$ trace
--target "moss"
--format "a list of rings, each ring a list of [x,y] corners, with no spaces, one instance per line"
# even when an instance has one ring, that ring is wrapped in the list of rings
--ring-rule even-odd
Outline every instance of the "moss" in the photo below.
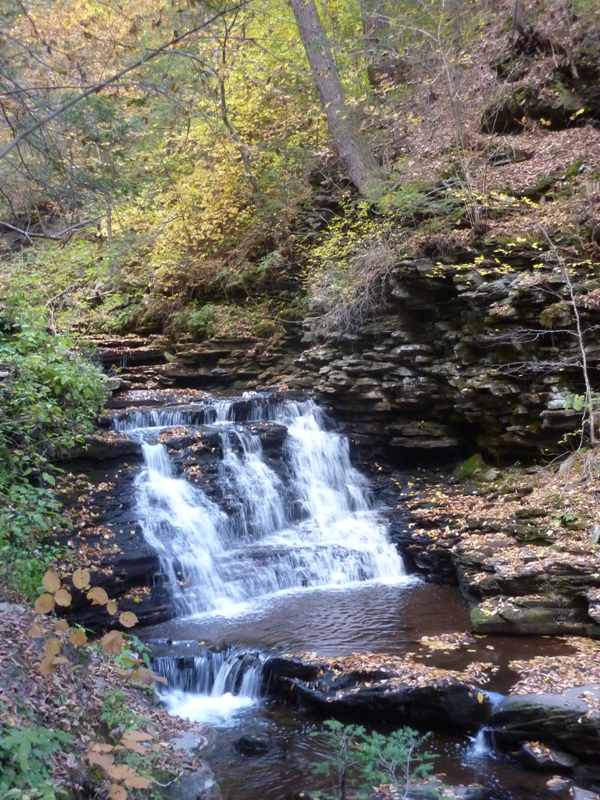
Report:
[[[481,454],[477,453],[457,466],[453,473],[455,478],[460,481],[464,481],[479,477],[488,470],[488,466],[485,463]]]

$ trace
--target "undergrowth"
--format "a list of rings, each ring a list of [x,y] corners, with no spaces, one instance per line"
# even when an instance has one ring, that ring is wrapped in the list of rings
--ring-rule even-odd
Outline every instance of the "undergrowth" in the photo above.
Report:
[[[93,422],[104,401],[104,379],[98,368],[76,352],[74,344],[69,338],[52,334],[40,325],[4,317],[0,322],[0,467],[0,489],[4,501],[0,510],[0,581],[8,592],[33,598],[47,564],[57,552],[48,535],[66,525],[53,489],[56,479],[52,461],[66,452],[93,428]]]

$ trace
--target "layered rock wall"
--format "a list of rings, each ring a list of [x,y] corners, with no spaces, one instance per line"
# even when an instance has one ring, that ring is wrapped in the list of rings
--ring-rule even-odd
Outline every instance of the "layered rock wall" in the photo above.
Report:
[[[386,445],[401,456],[453,458],[465,451],[482,450],[500,460],[531,459],[556,450],[558,441],[581,427],[582,413],[569,408],[570,396],[584,392],[581,342],[585,349],[589,379],[598,389],[600,356],[600,282],[587,276],[583,265],[567,276],[564,264],[540,263],[540,254],[532,249],[498,268],[497,256],[471,256],[472,265],[441,267],[429,259],[401,260],[393,271],[385,307],[373,313],[373,319],[352,333],[317,335],[310,319],[295,327],[281,340],[216,339],[203,343],[171,343],[159,336],[150,341],[134,337],[119,341],[97,340],[99,357],[116,374],[115,388],[176,387],[237,390],[276,387],[307,390],[331,408],[344,429],[362,444]],[[582,336],[576,335],[578,315]]]

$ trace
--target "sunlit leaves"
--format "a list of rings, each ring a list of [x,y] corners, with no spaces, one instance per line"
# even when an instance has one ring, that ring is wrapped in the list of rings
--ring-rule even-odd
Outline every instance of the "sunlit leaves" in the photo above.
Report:
[[[72,578],[73,584],[77,589],[81,590],[88,589],[90,582],[90,574],[89,570],[85,569],[77,568],[73,574]]]
[[[135,626],[138,622],[138,619],[134,612],[122,612],[119,617],[119,620],[122,626],[128,628]]]

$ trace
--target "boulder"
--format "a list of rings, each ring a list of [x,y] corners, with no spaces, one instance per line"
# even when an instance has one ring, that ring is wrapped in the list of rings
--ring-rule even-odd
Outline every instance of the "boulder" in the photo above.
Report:
[[[270,748],[268,740],[254,735],[246,735],[239,738],[234,742],[234,746],[237,751],[245,755],[262,755],[268,752]]]
[[[512,751],[533,740],[584,761],[597,761],[600,756],[600,717],[586,694],[597,699],[600,691],[600,684],[575,687],[559,694],[516,695],[505,698],[492,711],[488,724],[494,730],[494,740],[497,746]]]
[[[474,607],[471,612],[471,621],[474,631],[481,634],[557,635],[594,635],[600,633],[600,628],[586,616],[584,611],[566,598],[549,595],[537,594],[525,596],[512,597],[502,596],[492,598]]]
[[[312,654],[295,654],[269,658],[265,666],[265,678],[272,692],[282,699],[316,709],[330,715],[346,718],[377,718],[391,723],[408,725],[424,730],[440,730],[460,732],[475,731],[490,713],[491,705],[486,695],[479,690],[476,684],[486,680],[482,665],[472,665],[464,673],[428,667],[412,660],[410,656],[392,657],[367,653],[335,659],[321,659]]]

